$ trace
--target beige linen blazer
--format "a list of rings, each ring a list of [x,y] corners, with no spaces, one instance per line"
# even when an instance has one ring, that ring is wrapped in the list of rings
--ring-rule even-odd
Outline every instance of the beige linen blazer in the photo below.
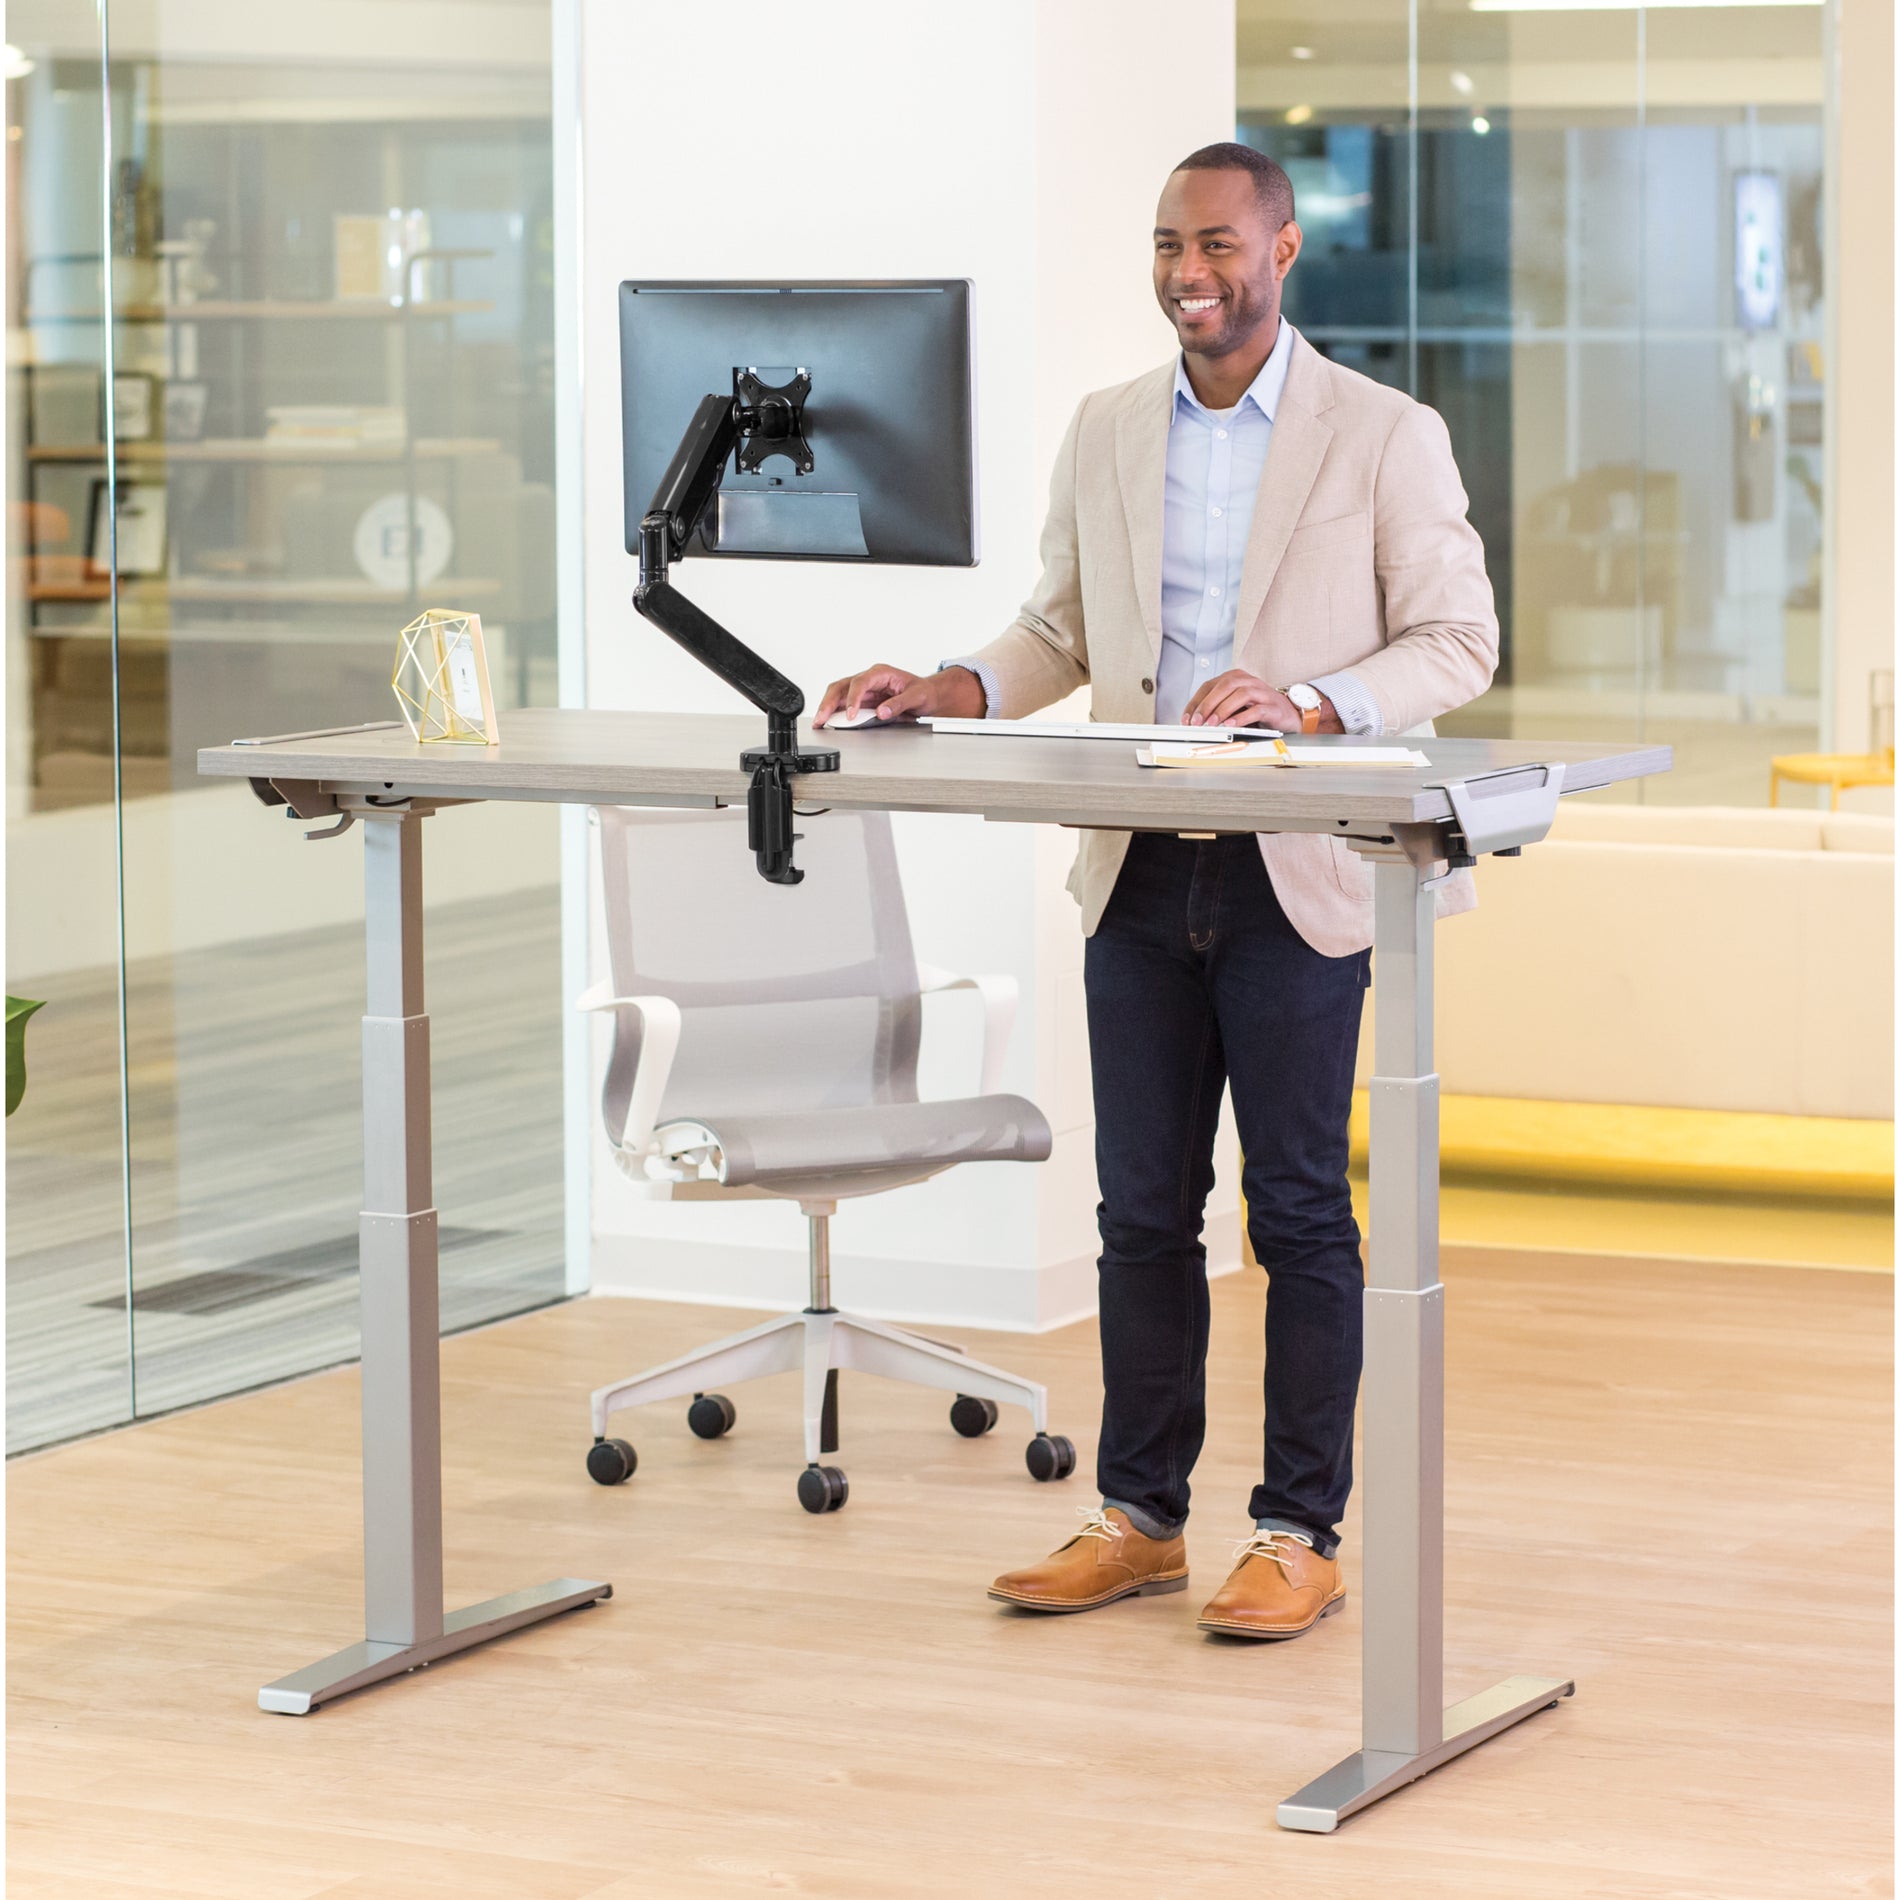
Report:
[[[1499,643],[1492,591],[1444,423],[1433,409],[1322,357],[1296,332],[1245,552],[1236,614],[1233,664],[1279,687],[1350,667],[1378,702],[1387,734],[1408,732],[1482,694],[1495,672]],[[1173,362],[1122,385],[1084,397],[1058,454],[1041,546],[1043,576],[1013,625],[977,654],[997,682],[996,717],[1024,717],[1089,683],[1093,719],[1151,722],[1161,646],[1161,576],[1165,467],[1175,371]],[[1262,834],[1263,859],[1286,915],[1309,944],[1328,956],[1356,952],[1372,943],[1371,869],[1336,838],[1312,833]],[[1085,831],[1069,884],[1091,935],[1105,910],[1130,841],[1127,832]],[[1475,903],[1468,873],[1441,886],[1441,915]]]

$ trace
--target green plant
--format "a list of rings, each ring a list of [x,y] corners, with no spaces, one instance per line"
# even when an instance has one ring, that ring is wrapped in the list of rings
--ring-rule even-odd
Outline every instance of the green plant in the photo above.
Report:
[[[26,1023],[31,1016],[43,1006],[43,1002],[6,995],[5,1025],[6,1053],[6,1114],[9,1118],[19,1105],[25,1091],[26,1075],[24,1040]]]

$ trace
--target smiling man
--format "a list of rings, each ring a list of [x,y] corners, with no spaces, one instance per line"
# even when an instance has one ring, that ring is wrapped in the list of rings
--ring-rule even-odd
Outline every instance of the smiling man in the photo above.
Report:
[[[1280,316],[1282,287],[1302,248],[1290,183],[1281,167],[1245,146],[1218,143],[1191,154],[1169,177],[1155,217],[1153,287],[1181,348],[1165,367],[1082,401],[1056,460],[1038,588],[1010,628],[979,652],[922,677],[882,664],[828,687],[817,716],[874,705],[879,716],[1025,716],[1087,684],[1096,718],[1365,734],[1408,732],[1483,692],[1497,664],[1494,601],[1443,421],[1428,407],[1323,358]],[[1201,1237],[1222,1089],[1232,1086],[1252,1247],[1268,1275],[1263,1468],[1231,1575],[1200,1614],[1207,1631],[1268,1639],[1298,1636],[1345,1601],[1337,1541],[1351,1482],[1363,1280],[1347,1175],[1350,1098],[1372,932],[1371,874],[1337,839],[1308,833],[1202,838],[1088,832],[1069,883],[1082,909],[1100,1196],[1101,1505],[1050,1558],[994,1580],[991,1596],[1031,1610],[1075,1611],[1186,1586],[1189,1477],[1203,1442],[1209,1303]],[[1470,904],[1463,874],[1440,896],[1442,910]]]

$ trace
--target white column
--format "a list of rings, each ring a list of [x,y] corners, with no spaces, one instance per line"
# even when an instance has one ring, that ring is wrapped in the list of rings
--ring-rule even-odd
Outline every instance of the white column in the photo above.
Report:
[[[1895,27],[1892,0],[1840,0],[1833,46],[1827,187],[1829,197],[1828,310],[1832,347],[1826,366],[1831,446],[1826,491],[1829,558],[1825,573],[1824,744],[1836,751],[1860,751],[1869,743],[1871,673],[1894,665],[1895,360],[1894,351],[1895,279]],[[1855,810],[1893,809],[1891,792],[1860,792],[1844,801]]]
[[[810,701],[826,681],[877,658],[924,671],[1005,627],[1033,583],[1049,467],[1079,397],[1163,362],[1174,346],[1150,285],[1152,209],[1169,168],[1195,146],[1234,135],[1234,0],[975,0],[928,11],[855,0],[793,10],[749,0],[656,15],[612,0],[583,0],[583,107],[587,670],[589,703],[605,707],[740,711],[738,700],[631,612],[634,569],[622,546],[616,283],[629,276],[783,279],[968,276],[976,286],[981,565],[968,571],[701,563],[681,571],[695,598],[802,683]],[[942,966],[1017,974],[1024,999],[1004,1086],[1037,1099],[1058,1131],[1046,1166],[971,1170],[840,1209],[835,1228],[839,1301],[869,1311],[1015,1327],[1044,1326],[1093,1309],[1095,1195],[1077,921],[1061,884],[1073,851],[1070,837],[955,818],[899,818],[900,847],[919,955]],[[802,1222],[794,1207],[642,1204],[602,1158],[594,1185],[595,1286],[794,1306],[803,1297]],[[753,110],[725,81],[770,72],[786,102]],[[974,1087],[971,1073],[935,1071],[941,1085]],[[600,1141],[597,1115],[569,1138]]]

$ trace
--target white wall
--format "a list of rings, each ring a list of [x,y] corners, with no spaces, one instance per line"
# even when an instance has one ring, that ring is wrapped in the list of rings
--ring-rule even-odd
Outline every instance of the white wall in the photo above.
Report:
[[[975,0],[930,12],[854,0],[788,11],[749,0],[656,15],[612,0],[583,0],[587,668],[594,706],[731,711],[733,696],[632,614],[632,567],[621,545],[616,284],[627,275],[777,278],[968,276],[976,285],[982,565],[965,571],[699,564],[680,577],[692,596],[790,672],[813,698],[826,681],[878,657],[922,671],[1007,624],[1031,585],[1047,475],[1062,429],[1081,394],[1162,361],[1172,344],[1148,283],[1151,209],[1170,165],[1198,144],[1233,135],[1233,0],[1180,0],[1164,16],[1136,0]],[[1042,1327],[1093,1309],[1095,1192],[1077,922],[1061,884],[1073,849],[1067,836],[951,818],[900,817],[898,838],[920,957],[966,971],[1014,971],[1025,1000],[1004,1086],[1036,1098],[1058,1130],[1047,1166],[970,1169],[842,1210],[833,1229],[840,1299],[874,1311],[1006,1326]],[[595,1284],[602,1288],[788,1306],[802,1299],[802,1221],[788,1205],[658,1206],[634,1199],[595,1140]],[[750,47],[787,50],[803,105],[744,137],[745,108],[707,108],[719,75],[756,68]],[[1209,1234],[1218,1256],[1238,1257],[1232,1211]]]

